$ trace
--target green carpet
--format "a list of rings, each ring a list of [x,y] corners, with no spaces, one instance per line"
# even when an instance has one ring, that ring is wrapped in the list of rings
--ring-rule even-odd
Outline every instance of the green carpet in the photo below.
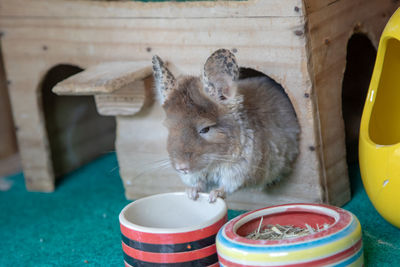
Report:
[[[50,194],[27,192],[25,188],[22,174],[17,174],[6,179],[13,184],[9,191],[0,192],[0,266],[123,266],[120,238],[118,216],[121,209],[130,201],[125,200],[122,184],[118,173],[116,156],[112,153],[93,162],[64,177],[58,186],[55,192]],[[387,223],[379,216],[370,203],[362,186],[357,166],[352,166],[350,170],[353,188],[353,200],[344,207],[354,213],[359,219],[363,228],[364,246],[366,266],[399,266],[400,262],[400,230]],[[242,212],[229,211],[229,218],[233,218]]]

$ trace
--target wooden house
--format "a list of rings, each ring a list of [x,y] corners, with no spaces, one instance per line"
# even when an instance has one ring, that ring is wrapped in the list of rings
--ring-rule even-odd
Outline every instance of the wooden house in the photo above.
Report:
[[[154,2],[130,1],[46,0],[0,0],[0,19],[1,45],[9,87],[24,171],[28,188],[32,190],[49,191],[54,189],[54,162],[65,150],[51,150],[51,138],[75,126],[73,119],[63,121],[63,117],[55,118],[59,125],[57,134],[49,133],[42,98],[43,80],[55,66],[71,66],[70,73],[59,78],[57,82],[74,74],[54,89],[58,95],[81,95],[75,98],[93,96],[100,114],[116,116],[116,148],[121,175],[128,198],[133,199],[156,193],[183,190],[184,186],[172,168],[158,169],[155,162],[166,158],[166,132],[161,123],[164,115],[152,92],[151,57],[155,54],[172,63],[183,73],[199,75],[206,58],[218,48],[227,48],[234,52],[241,66],[259,71],[271,77],[283,86],[293,105],[301,126],[301,152],[292,175],[264,193],[242,190],[228,197],[230,208],[247,209],[285,202],[310,202],[342,205],[350,199],[350,189],[347,170],[344,125],[342,113],[342,82],[345,69],[348,39],[355,33],[365,34],[376,48],[381,33],[390,16],[399,5],[398,1],[388,0],[278,0]],[[97,118],[91,120],[91,127],[82,129],[85,133],[95,128],[95,135],[88,135],[75,145],[81,147],[81,153],[92,152],[73,163],[74,167],[106,149],[112,139],[113,123]],[[74,105],[68,105],[74,115]]]

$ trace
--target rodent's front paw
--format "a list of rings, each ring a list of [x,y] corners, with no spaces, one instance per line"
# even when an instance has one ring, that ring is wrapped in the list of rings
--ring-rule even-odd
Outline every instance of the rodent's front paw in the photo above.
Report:
[[[186,193],[189,198],[193,200],[196,200],[199,196],[199,192],[198,188],[194,187],[188,187],[190,188],[186,188]]]
[[[225,190],[222,188],[218,188],[220,189],[215,189],[210,192],[209,197],[209,201],[210,203],[214,203],[217,199],[218,197],[225,198]]]

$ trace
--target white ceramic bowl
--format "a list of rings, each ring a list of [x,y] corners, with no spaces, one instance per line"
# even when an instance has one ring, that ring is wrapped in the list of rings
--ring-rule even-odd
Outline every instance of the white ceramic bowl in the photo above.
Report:
[[[199,198],[195,201],[189,199],[185,193],[180,192],[178,193],[170,193],[155,195],[137,200],[127,205],[121,212],[119,216],[122,238],[122,244],[126,266],[133,266],[147,264],[154,266],[165,264],[184,265],[218,266],[218,261],[215,244],[215,237],[218,231],[224,224],[227,220],[227,206],[223,199],[219,199],[214,203],[210,204],[208,201],[208,194],[200,194]]]

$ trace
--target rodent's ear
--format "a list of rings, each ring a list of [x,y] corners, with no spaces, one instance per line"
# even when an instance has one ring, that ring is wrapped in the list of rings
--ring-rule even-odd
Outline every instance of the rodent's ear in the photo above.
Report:
[[[239,75],[239,68],[237,64],[236,58],[232,52],[226,49],[219,49],[212,54],[207,60],[204,66],[203,77],[203,84],[205,92],[210,96],[219,102],[224,101],[222,100],[233,98],[236,93],[236,87],[234,82],[238,79]]]
[[[162,104],[165,102],[169,95],[174,89],[176,82],[176,80],[172,73],[169,70],[161,59],[161,58],[156,55],[152,57],[153,70],[154,78],[158,96],[160,103]]]

